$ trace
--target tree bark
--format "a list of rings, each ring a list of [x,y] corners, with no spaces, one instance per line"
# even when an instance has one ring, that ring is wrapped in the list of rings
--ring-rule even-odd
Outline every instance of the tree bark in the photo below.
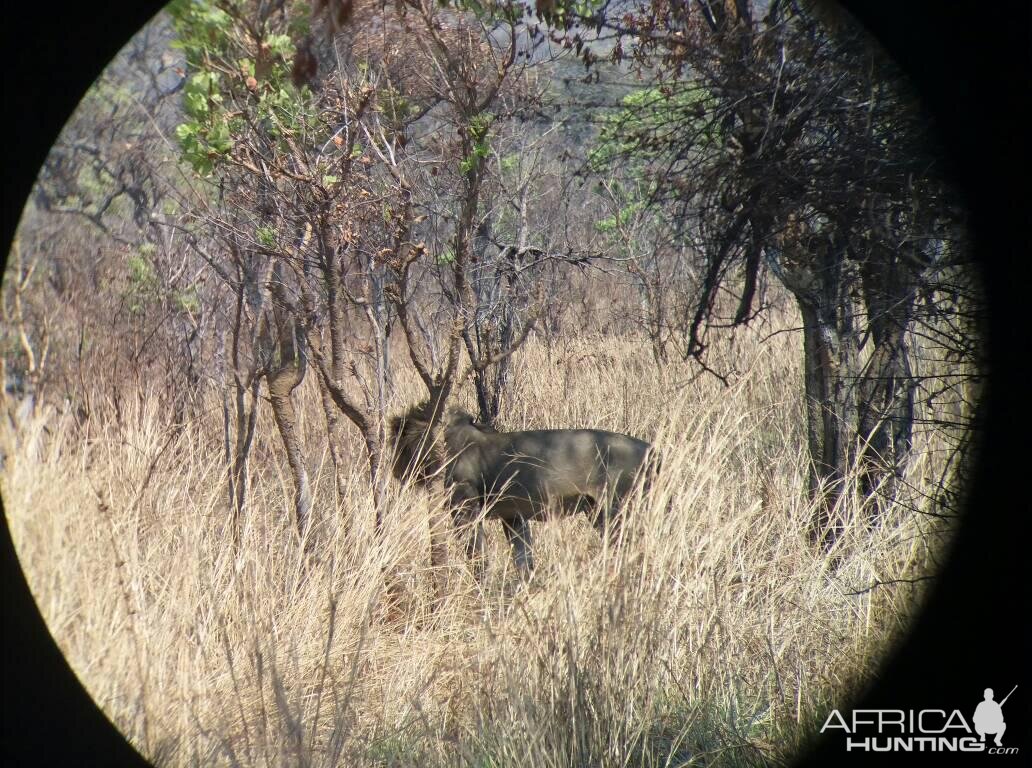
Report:
[[[325,386],[319,386],[320,398],[326,423],[328,445],[333,468],[335,493],[335,509],[340,509],[342,503],[348,493],[348,485],[345,478],[345,471],[346,463],[343,455],[344,433],[340,413]],[[346,535],[350,535],[350,531],[345,531]]]
[[[238,543],[247,502],[249,474],[248,470],[249,458],[256,427],[259,379],[255,378],[250,387],[245,387],[239,380],[235,384],[233,418],[233,426],[234,437],[231,462],[229,468],[229,493],[233,519],[233,529],[234,541]],[[229,412],[228,408],[224,406],[224,413],[228,420]]]
[[[838,332],[817,309],[804,300],[797,300],[803,319],[804,349],[804,390],[808,451],[810,459],[808,473],[808,494],[817,505],[810,529],[811,540],[830,546],[840,535],[844,522],[835,511],[844,483],[849,463],[851,425],[856,424],[852,388],[848,384],[849,360],[841,355],[845,346]]]
[[[804,402],[808,455],[808,493],[816,508],[808,530],[811,540],[828,548],[838,539],[845,525],[838,504],[848,473],[856,458],[858,418],[858,385],[861,375],[854,308],[849,292],[855,281],[842,249],[831,237],[821,236],[786,245],[783,262],[770,258],[771,270],[795,296],[803,321],[804,359]]]
[[[894,254],[881,252],[868,257],[862,275],[863,294],[874,349],[859,384],[858,403],[859,413],[858,430],[862,445],[859,470],[861,491],[867,497],[873,496],[870,517],[873,523],[895,495],[898,482],[910,457],[914,414],[914,383],[905,333],[911,320],[916,291],[915,273]]]
[[[298,362],[292,365],[285,365],[270,372],[267,380],[270,393],[270,401],[295,485],[294,504],[294,515],[300,540],[306,543],[306,550],[312,545],[307,538],[311,523],[312,501],[309,477],[297,428],[296,415],[291,392],[303,381],[304,365]]]

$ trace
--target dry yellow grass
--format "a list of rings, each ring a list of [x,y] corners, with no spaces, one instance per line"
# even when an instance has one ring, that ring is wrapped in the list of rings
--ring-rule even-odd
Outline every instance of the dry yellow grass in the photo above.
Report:
[[[302,390],[302,428],[313,474],[320,539],[313,558],[305,561],[289,513],[291,489],[268,412],[263,413],[253,465],[253,494],[238,553],[228,532],[218,406],[170,439],[155,401],[144,398],[120,431],[108,423],[84,446],[61,417],[40,417],[16,434],[2,477],[4,502],[19,558],[52,634],[97,702],[142,753],[161,765],[474,765],[479,766],[734,765],[784,762],[851,685],[866,680],[919,605],[919,587],[902,583],[864,590],[875,581],[930,573],[936,537],[924,516],[899,509],[877,531],[850,527],[831,561],[808,544],[798,333],[779,334],[763,343],[750,331],[735,343],[737,378],[729,389],[679,363],[657,369],[646,346],[633,340],[566,338],[549,349],[533,339],[517,356],[517,376],[501,417],[505,428],[593,426],[628,432],[658,443],[665,470],[651,497],[632,500],[623,544],[611,552],[582,518],[535,524],[539,569],[530,585],[519,590],[500,530],[489,522],[489,571],[478,588],[453,545],[448,566],[449,597],[436,613],[431,608],[426,494],[392,486],[383,541],[374,541],[365,463],[355,446],[349,495],[335,511],[323,427],[311,381]],[[385,620],[381,600],[384,568],[396,572],[404,587],[400,618]],[[935,478],[933,435],[919,435],[912,478]],[[413,380],[399,385],[397,411],[419,396]]]

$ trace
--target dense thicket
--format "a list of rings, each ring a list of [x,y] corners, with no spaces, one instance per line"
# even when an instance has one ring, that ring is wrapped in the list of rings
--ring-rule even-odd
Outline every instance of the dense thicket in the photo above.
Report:
[[[234,519],[244,513],[258,410],[269,402],[293,480],[295,518],[303,536],[311,511],[310,471],[297,430],[294,391],[308,375],[317,378],[332,462],[340,468],[347,429],[360,433],[375,496],[384,492],[385,414],[396,405],[397,366],[413,366],[429,398],[444,405],[470,380],[483,421],[498,418],[511,377],[511,353],[532,333],[551,340],[564,325],[643,335],[660,366],[677,354],[726,381],[735,373],[710,364],[709,350],[724,329],[759,321],[782,294],[795,300],[803,335],[809,495],[823,501],[811,534],[829,544],[837,533],[836,500],[853,477],[872,521],[899,492],[917,428],[926,421],[953,440],[948,476],[964,453],[980,369],[980,300],[969,263],[963,213],[953,197],[918,105],[899,73],[845,17],[827,21],[804,3],[645,3],[640,5],[404,2],[389,8],[358,3],[183,2],[132,41],[67,125],[41,174],[4,281],[4,389],[72,409],[87,437],[98,408],[119,419],[128,398],[158,395],[179,425],[204,387],[221,391],[227,495]]]

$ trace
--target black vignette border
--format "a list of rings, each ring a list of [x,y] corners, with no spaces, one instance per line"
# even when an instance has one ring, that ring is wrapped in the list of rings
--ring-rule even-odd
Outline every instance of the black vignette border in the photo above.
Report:
[[[1027,672],[1027,653],[1032,644],[1024,617],[1029,607],[1028,570],[1018,568],[1023,559],[1027,490],[1019,485],[1030,454],[1026,443],[1018,442],[1028,429],[1027,378],[1020,352],[1027,349],[1028,308],[1021,291],[1030,253],[1027,136],[1022,119],[1029,111],[1029,5],[1011,0],[996,3],[872,0],[844,0],[843,5],[865,25],[916,83],[969,204],[990,305],[989,333],[991,380],[987,394],[985,430],[965,516],[951,556],[912,633],[883,666],[876,685],[853,704],[859,708],[909,708],[969,706],[972,695],[996,680],[1021,686],[1008,713],[1008,740],[1027,754],[1032,720],[1032,688]],[[114,54],[163,4],[155,2],[82,3],[60,0],[47,3],[26,3],[9,12],[5,26],[4,104],[5,108],[3,254],[5,259],[26,197],[51,144],[83,94]],[[62,657],[40,617],[18,565],[5,520],[2,533],[3,585],[3,763],[13,765],[145,765],[90,699]],[[797,764],[807,766],[869,764],[869,758],[843,753],[840,743],[818,742]],[[940,764],[973,764],[976,755],[939,755]],[[878,764],[904,764],[911,755],[882,755]]]

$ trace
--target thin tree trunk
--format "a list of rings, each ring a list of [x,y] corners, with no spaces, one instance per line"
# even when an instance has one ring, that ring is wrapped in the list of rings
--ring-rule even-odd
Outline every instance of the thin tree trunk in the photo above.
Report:
[[[859,385],[859,435],[863,445],[860,458],[860,491],[866,496],[877,494],[877,499],[871,510],[871,522],[875,522],[885,507],[895,496],[897,482],[906,467],[911,449],[914,412],[914,392],[908,350],[901,331],[876,345],[866,371]],[[884,485],[879,493],[879,486],[884,478]]]
[[[248,470],[249,458],[256,426],[259,381],[256,377],[249,390],[238,383],[235,387],[235,436],[229,482],[230,496],[232,508],[234,541],[238,544],[243,519],[245,515],[248,490]],[[248,408],[248,395],[250,395],[250,408]]]
[[[327,222],[323,218],[316,227],[326,300],[326,319],[328,323],[330,345],[329,372],[335,382],[340,382],[343,376],[345,357],[345,317],[341,285],[341,278],[334,250],[331,246]],[[326,386],[320,386],[320,394],[327,425],[327,431],[331,457],[334,467],[335,486],[337,498],[336,510],[340,511],[348,492],[345,469],[348,465],[343,452],[345,436],[341,410],[334,401]],[[345,520],[338,515],[338,523],[345,526],[344,533],[346,537],[352,536],[354,531],[354,520]]]
[[[336,495],[334,508],[339,510],[348,492],[348,485],[345,474],[346,464],[343,454],[344,434],[340,413],[325,386],[319,386],[320,397],[326,422],[328,444],[333,468]],[[345,531],[345,535],[349,535],[351,531]]]
[[[294,512],[299,538],[306,543],[306,549],[310,549],[311,543],[307,536],[311,523],[312,501],[309,477],[297,428],[296,414],[292,397],[293,390],[301,383],[304,374],[303,365],[281,367],[268,374],[268,383],[272,408],[295,485],[294,504]]]
[[[804,348],[804,379],[807,444],[810,459],[808,477],[809,496],[817,505],[810,529],[811,540],[829,548],[840,535],[845,522],[836,509],[849,469],[856,455],[857,395],[855,384],[858,373],[857,355],[847,320],[827,317],[806,300],[799,300],[798,304],[803,318]]]
[[[384,445],[381,432],[377,425],[378,417],[374,414],[367,414],[368,429],[364,436],[367,453],[374,510],[374,531],[377,538],[382,535],[383,527],[383,511],[385,504],[387,474],[386,470]]]
[[[866,261],[862,276],[863,293],[874,349],[859,385],[859,411],[858,430],[862,445],[859,466],[861,491],[866,497],[878,495],[871,507],[870,522],[875,522],[895,495],[897,483],[906,468],[910,455],[914,414],[914,384],[906,338],[916,292],[914,270],[901,260],[899,254],[880,251],[871,254]]]
[[[271,323],[266,327],[269,333],[265,339],[270,348],[270,358],[279,362],[266,373],[272,408],[294,482],[294,513],[299,539],[304,542],[305,551],[311,551],[313,540],[309,537],[311,521],[312,504],[310,483],[298,429],[292,393],[301,384],[307,371],[307,360],[303,330],[298,319],[289,317],[286,308],[290,306],[284,287],[282,262],[277,261],[273,268],[270,290],[279,303],[272,307]]]
[[[442,606],[448,592],[447,575],[447,545],[451,522],[447,510],[438,506],[431,508],[429,523],[429,557],[434,580],[434,610]],[[444,421],[438,418],[435,424],[430,427],[429,446],[439,446],[444,444]],[[443,478],[439,476],[434,480],[433,491],[438,498],[444,498],[446,491]],[[431,394],[431,402],[437,402],[439,410],[443,410],[443,404],[448,392]]]
[[[807,451],[809,455],[808,493],[815,506],[809,529],[810,539],[828,549],[838,538],[845,526],[838,505],[849,470],[856,459],[858,415],[857,383],[861,374],[854,316],[855,308],[849,291],[856,281],[842,247],[832,236],[791,242],[778,259],[776,252],[767,256],[773,272],[794,295],[803,320],[804,381]]]

